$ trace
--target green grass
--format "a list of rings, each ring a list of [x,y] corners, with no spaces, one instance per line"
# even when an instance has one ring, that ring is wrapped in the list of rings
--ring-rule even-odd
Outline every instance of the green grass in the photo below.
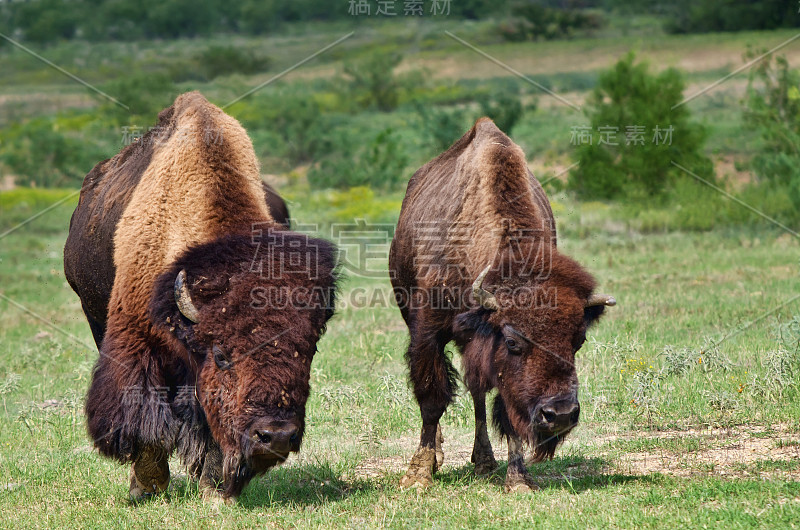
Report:
[[[799,353],[781,340],[783,325],[800,312],[800,300],[786,304],[798,291],[798,241],[692,180],[664,204],[576,203],[553,183],[547,185],[559,227],[559,247],[585,265],[617,300],[577,356],[583,420],[553,461],[531,467],[543,490],[531,495],[501,494],[506,447],[493,438],[501,468],[488,478],[475,477],[468,462],[472,438],[472,404],[464,388],[443,419],[446,463],[427,492],[402,491],[397,484],[419,438],[419,413],[407,383],[403,360],[408,335],[396,307],[364,307],[366,301],[392,299],[383,264],[374,278],[348,277],[342,284],[341,304],[315,357],[304,447],[287,465],[253,481],[235,506],[207,506],[176,464],[170,493],[135,507],[127,499],[128,470],[97,455],[86,436],[83,401],[97,353],[78,300],[65,281],[61,255],[71,212],[78,200],[73,190],[14,189],[0,197],[0,527],[289,527],[672,527],[676,526],[785,527],[800,519],[800,430]],[[601,72],[632,48],[657,69],[675,64],[687,72],[687,96],[738,68],[747,45],[769,48],[794,35],[789,31],[663,36],[656,20],[645,18],[616,19],[593,37],[554,42],[510,43],[499,41],[491,22],[360,22],[352,38],[266,89],[312,94],[326,107],[340,104],[334,81],[344,62],[379,50],[403,52],[402,70],[423,69],[433,84],[413,94],[428,103],[473,112],[473,93],[517,86],[539,108],[526,114],[512,132],[543,181],[569,165],[571,126],[586,124],[586,117],[516,78],[443,34],[448,29],[574,102],[581,103]],[[234,74],[206,82],[178,81],[179,90],[201,89],[213,102],[224,104],[353,29],[348,22],[290,27],[280,34],[256,38],[234,36],[131,43],[59,43],[37,51],[69,71],[101,86],[137,71],[166,73],[186,66],[198,51],[215,44],[241,46],[272,58],[270,69],[250,76]],[[116,124],[99,123],[98,98],[18,49],[0,49],[0,67],[7,82],[0,91],[0,127],[38,116],[54,117],[55,126],[78,133],[83,140],[115,152],[122,134]],[[296,224],[330,239],[334,223],[395,223],[403,195],[357,188],[346,191],[312,191],[304,178],[306,167],[286,167],[286,158],[270,149],[274,130],[250,128],[265,173],[283,173],[288,183],[281,187]],[[708,154],[740,161],[760,151],[760,140],[742,124],[740,100],[747,74],[743,73],[689,104],[695,118],[709,128]],[[404,101],[395,112],[359,111],[341,122],[348,132],[363,130],[364,143],[385,127],[394,130],[410,155],[408,173],[437,153],[419,129],[419,118]],[[786,198],[764,189],[743,198],[783,221],[793,209]],[[740,442],[746,448],[767,447],[756,459],[715,462],[707,456]],[[663,464],[644,468],[630,454],[680,463],[676,471]],[[776,354],[787,362],[776,373]],[[139,125],[146,128],[156,119],[150,115]],[[251,100],[228,109],[234,115]]]
[[[390,292],[387,279],[348,278],[342,287],[343,306],[332,321],[312,367],[312,389],[303,449],[287,465],[251,482],[236,506],[216,507],[202,503],[195,484],[187,483],[178,464],[172,466],[174,481],[170,493],[137,507],[127,501],[127,469],[96,455],[84,431],[83,398],[97,354],[77,299],[64,281],[61,253],[74,200],[68,201],[0,240],[0,292],[77,339],[71,338],[0,298],[0,526],[97,527],[337,526],[570,527],[759,526],[784,527],[800,518],[798,456],[787,458],[767,457],[720,476],[720,466],[686,458],[682,463],[689,476],[675,476],[668,470],[635,472],[625,459],[631,453],[698,455],[732,441],[696,434],[708,425],[750,431],[757,425],[769,448],[797,453],[796,433],[800,432],[800,397],[795,386],[766,397],[753,389],[750,378],[767,375],[764,356],[780,347],[778,326],[800,312],[797,301],[774,312],[710,350],[707,346],[782,304],[797,292],[797,244],[767,229],[643,235],[613,229],[614,212],[595,204],[575,204],[562,197],[556,203],[561,248],[595,273],[602,290],[614,294],[619,302],[593,331],[578,357],[583,422],[553,461],[531,467],[543,490],[531,495],[502,495],[504,445],[493,440],[502,468],[488,478],[476,478],[468,461],[472,434],[472,406],[463,389],[444,419],[446,463],[426,492],[399,490],[398,481],[414,449],[419,429],[418,410],[406,385],[403,357],[407,336],[397,309],[358,307],[359,295]],[[360,211],[347,211],[347,193],[314,192],[298,187],[287,189],[296,221],[317,223],[323,236],[332,222],[380,210],[382,223],[393,221],[400,197],[362,197]],[[15,226],[34,203],[40,209],[69,193],[19,190],[0,194],[0,227]],[[733,405],[720,407],[714,395],[730,393]],[[688,360],[685,371],[666,369],[680,364],[681,354]],[[642,374],[662,373],[655,382]]]

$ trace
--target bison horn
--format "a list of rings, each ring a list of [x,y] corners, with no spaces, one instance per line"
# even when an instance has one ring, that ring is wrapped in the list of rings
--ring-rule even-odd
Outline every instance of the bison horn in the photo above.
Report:
[[[616,300],[613,296],[605,294],[593,294],[588,300],[585,307],[600,306],[600,305],[607,306],[613,306],[617,304]]]
[[[472,289],[473,295],[477,302],[484,308],[494,311],[499,309],[499,304],[495,295],[482,288],[482,284],[485,277],[492,267],[489,265],[481,272],[472,285]]]
[[[174,294],[176,303],[182,315],[193,323],[197,323],[199,319],[199,312],[193,303],[186,283],[186,271],[182,269],[177,275],[174,286]]]

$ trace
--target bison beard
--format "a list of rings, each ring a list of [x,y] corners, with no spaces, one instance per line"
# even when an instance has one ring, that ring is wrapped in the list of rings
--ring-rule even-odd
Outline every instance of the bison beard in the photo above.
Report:
[[[571,429],[557,434],[544,431],[538,431],[534,430],[528,431],[529,435],[522,439],[533,448],[533,454],[531,460],[536,463],[552,459],[558,446],[564,441]],[[509,421],[505,403],[500,395],[496,395],[493,404],[493,425],[497,430],[501,437],[508,439],[510,436],[514,436],[515,432]]]

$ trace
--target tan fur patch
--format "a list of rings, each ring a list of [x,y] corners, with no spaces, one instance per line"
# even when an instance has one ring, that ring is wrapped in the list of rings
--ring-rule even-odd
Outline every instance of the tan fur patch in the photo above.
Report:
[[[408,223],[440,223],[440,234],[445,241],[434,241],[435,249],[430,246],[432,238],[418,242],[414,255],[431,256],[434,263],[448,262],[447,256],[437,253],[437,249],[459,248],[458,257],[470,256],[469,263],[460,258],[447,269],[450,274],[460,267],[467,278],[475,278],[485,267],[493,262],[500,249],[507,244],[507,230],[531,229],[541,231],[542,237],[555,239],[551,210],[541,187],[529,171],[523,151],[488,118],[479,119],[473,128],[448,151],[419,170],[409,188],[406,201],[414,206],[415,219],[404,219]],[[425,283],[431,285],[453,282],[455,278],[426,278]],[[456,157],[453,165],[443,163],[443,158]],[[431,272],[441,272],[445,268],[435,268]],[[442,196],[449,198],[443,203]]]
[[[146,313],[154,281],[179,255],[190,247],[210,241],[225,233],[249,231],[253,223],[271,220],[260,179],[259,166],[250,139],[240,124],[196,92],[180,95],[175,101],[171,120],[174,130],[167,140],[156,146],[152,158],[119,222],[114,239],[114,258],[116,276],[109,306],[109,318],[120,312],[141,320]]]

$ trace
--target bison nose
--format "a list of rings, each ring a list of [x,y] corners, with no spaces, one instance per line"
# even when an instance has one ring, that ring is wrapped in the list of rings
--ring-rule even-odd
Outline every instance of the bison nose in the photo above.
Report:
[[[578,422],[580,411],[579,403],[573,398],[554,400],[541,405],[534,418],[539,427],[557,431],[562,431],[570,429],[575,426]]]
[[[295,451],[299,450],[300,440],[299,430],[297,426],[290,423],[265,423],[257,422],[251,429],[251,438],[256,444],[255,451],[264,454],[274,453],[278,455],[286,455],[291,451]]]

